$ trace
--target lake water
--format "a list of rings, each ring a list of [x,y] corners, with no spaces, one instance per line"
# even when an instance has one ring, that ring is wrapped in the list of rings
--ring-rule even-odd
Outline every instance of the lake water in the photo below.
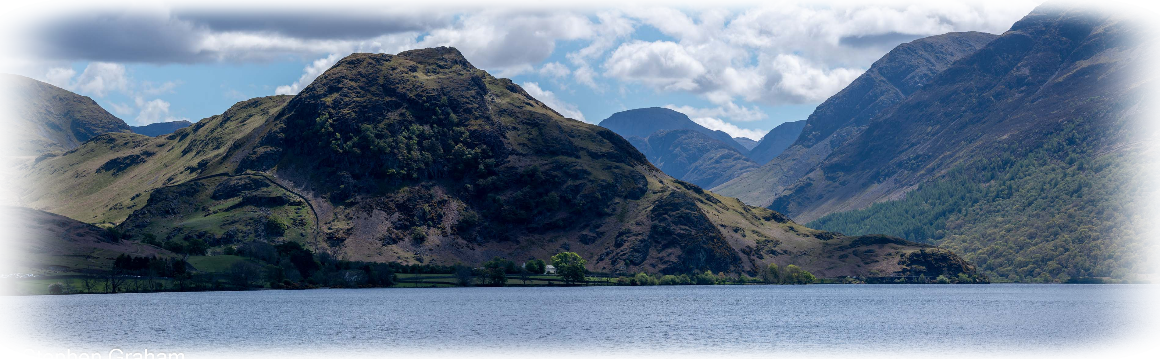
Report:
[[[14,297],[0,298],[6,308],[20,308],[14,322],[26,347],[106,353],[113,347],[126,351],[183,352],[186,358],[213,357],[223,354],[256,353],[304,354],[325,352],[418,354],[444,353],[492,355],[504,353],[622,354],[793,353],[954,353],[997,354],[1099,350],[1130,334],[1141,323],[1139,294],[1154,287],[1132,285],[867,285],[500,288],[382,289],[172,293]]]

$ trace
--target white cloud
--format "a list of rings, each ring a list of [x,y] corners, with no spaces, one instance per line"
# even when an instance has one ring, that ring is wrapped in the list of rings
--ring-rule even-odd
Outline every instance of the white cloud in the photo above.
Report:
[[[166,93],[171,93],[176,87],[182,83],[181,81],[167,81],[159,85],[154,86],[154,84],[148,81],[143,81],[141,84],[143,88],[141,91],[142,94],[149,96],[154,96]]]
[[[166,122],[184,120],[188,120],[185,118],[177,118],[169,115],[170,103],[160,99],[157,99],[146,101],[139,97],[135,99],[137,105],[141,110],[135,120],[137,126],[141,126],[161,122]]]
[[[557,79],[567,77],[571,72],[568,67],[558,62],[552,62],[543,65],[538,72],[540,75]]]
[[[771,59],[763,57],[760,63],[758,72],[767,75],[763,78],[773,83],[766,83],[759,93],[763,96],[781,98],[787,102],[794,103],[820,102],[839,91],[865,71],[860,69],[841,68],[825,69],[802,58],[794,55],[779,54]],[[748,100],[761,100],[755,96],[746,96],[752,93],[737,93]]]
[[[594,90],[599,91],[601,90],[595,81],[596,72],[590,67],[585,65],[576,69],[573,73],[573,77],[576,82],[584,85]]]
[[[582,112],[578,109],[576,105],[565,102],[559,99],[553,92],[542,89],[536,82],[525,82],[520,85],[532,96],[565,117],[587,122]]]
[[[136,111],[137,115],[134,121],[136,125],[146,125],[151,123],[182,120],[187,120],[170,115],[170,103],[160,99],[145,101],[144,96],[154,96],[172,92],[182,81],[167,81],[157,85],[148,81],[137,83],[131,79],[125,66],[117,63],[91,62],[79,76],[71,68],[50,68],[45,76],[48,81],[60,87],[83,94],[99,97],[104,97],[112,91],[117,91],[133,98],[133,105],[116,102],[107,102],[112,112],[121,117],[130,116]]]
[[[127,116],[132,114],[135,110],[133,106],[121,103],[111,102],[110,104],[114,113],[115,113],[119,116]]]
[[[48,83],[55,85],[62,88],[69,88],[72,78],[76,75],[76,71],[70,68],[50,68],[45,76]]]
[[[743,129],[735,125],[716,118],[705,117],[690,118],[695,122],[703,126],[712,130],[719,130],[724,132],[733,137],[743,137],[759,141],[768,131],[755,130],[751,129]]]
[[[275,95],[294,95],[310,84],[320,75],[335,64],[341,58],[339,54],[329,54],[328,56],[314,61],[305,67],[304,72],[297,81],[289,85],[278,86],[275,90]]]
[[[697,90],[700,86],[693,80],[707,72],[706,68],[686,51],[684,47],[669,41],[646,42],[642,41],[634,41],[620,45],[604,64],[605,76],[612,77],[627,81],[636,81],[661,90]]]
[[[84,72],[81,72],[77,79],[69,81],[67,88],[82,93],[91,94],[100,98],[112,91],[129,92],[130,83],[128,75],[125,72],[125,65],[110,63],[89,63]],[[54,76],[63,77],[65,73],[53,73],[53,71],[48,72]]]
[[[768,117],[766,114],[756,107],[749,107],[739,106],[732,102],[728,102],[723,106],[712,108],[697,108],[689,106],[679,106],[671,104],[666,105],[663,107],[685,114],[691,118],[698,117],[705,117],[728,118],[732,120],[745,122],[762,120]]]
[[[129,93],[131,85],[124,66],[116,63],[96,62],[90,62],[78,77],[73,69],[65,68],[50,68],[44,77],[48,82],[66,89],[88,95],[103,97],[109,92],[118,91]]]
[[[540,64],[553,53],[556,40],[573,40],[590,38],[596,34],[594,25],[587,17],[567,12],[540,14],[524,14],[499,11],[486,11],[479,13],[465,16],[452,26],[433,30],[416,45],[420,47],[453,46],[462,52],[466,58],[478,67],[492,69],[500,69],[523,65]]]

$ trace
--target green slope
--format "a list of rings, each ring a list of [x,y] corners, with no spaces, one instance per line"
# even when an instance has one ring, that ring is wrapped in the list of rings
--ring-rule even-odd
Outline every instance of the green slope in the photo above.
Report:
[[[197,177],[221,172],[210,165],[211,160],[218,160],[233,142],[262,123],[288,100],[290,96],[276,96],[248,100],[238,103],[221,115],[211,117],[166,136],[152,137],[129,133],[111,133],[99,136],[60,156],[40,160],[30,169],[26,183],[30,186],[21,199],[27,206],[64,215],[77,220],[92,223],[120,223],[134,210],[144,205],[151,190],[165,186],[181,183]]]
[[[835,213],[809,223],[811,227],[854,234],[882,233],[901,236],[914,241],[928,241],[964,254],[964,258],[975,263],[994,279],[1016,281],[1064,281],[1088,277],[1131,279],[1130,274],[1144,272],[1145,243],[1138,240],[1145,219],[1136,215],[1135,209],[1148,192],[1140,167],[1144,165],[1139,156],[1139,148],[1125,148],[1111,152],[1099,151],[1108,143],[1127,142],[1124,135],[1079,119],[1063,124],[1041,147],[1028,150],[1013,146],[1002,149],[1003,156],[979,160],[960,166],[938,180],[922,185],[901,200],[879,203],[863,210]]]

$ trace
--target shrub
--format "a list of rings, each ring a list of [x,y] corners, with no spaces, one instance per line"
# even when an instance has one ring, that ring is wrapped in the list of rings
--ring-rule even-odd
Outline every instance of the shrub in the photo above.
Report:
[[[52,295],[56,295],[65,294],[65,286],[63,283],[57,282],[58,283],[53,283],[48,286],[48,293]]]

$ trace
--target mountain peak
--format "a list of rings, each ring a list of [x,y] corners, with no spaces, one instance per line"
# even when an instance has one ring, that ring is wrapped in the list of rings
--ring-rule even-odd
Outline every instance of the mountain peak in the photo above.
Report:
[[[15,138],[22,139],[12,148],[15,153],[28,156],[35,156],[46,153],[67,151],[96,136],[111,132],[129,132],[130,128],[125,122],[106,111],[90,98],[41,81],[17,75],[0,74],[0,93],[11,93],[16,119],[5,130],[15,133]]]
[[[449,47],[441,46],[442,47],[427,48],[411,50],[401,52],[396,55],[421,64],[427,65],[438,64],[452,64],[471,69],[476,69],[467,60],[460,51],[453,47]]]

